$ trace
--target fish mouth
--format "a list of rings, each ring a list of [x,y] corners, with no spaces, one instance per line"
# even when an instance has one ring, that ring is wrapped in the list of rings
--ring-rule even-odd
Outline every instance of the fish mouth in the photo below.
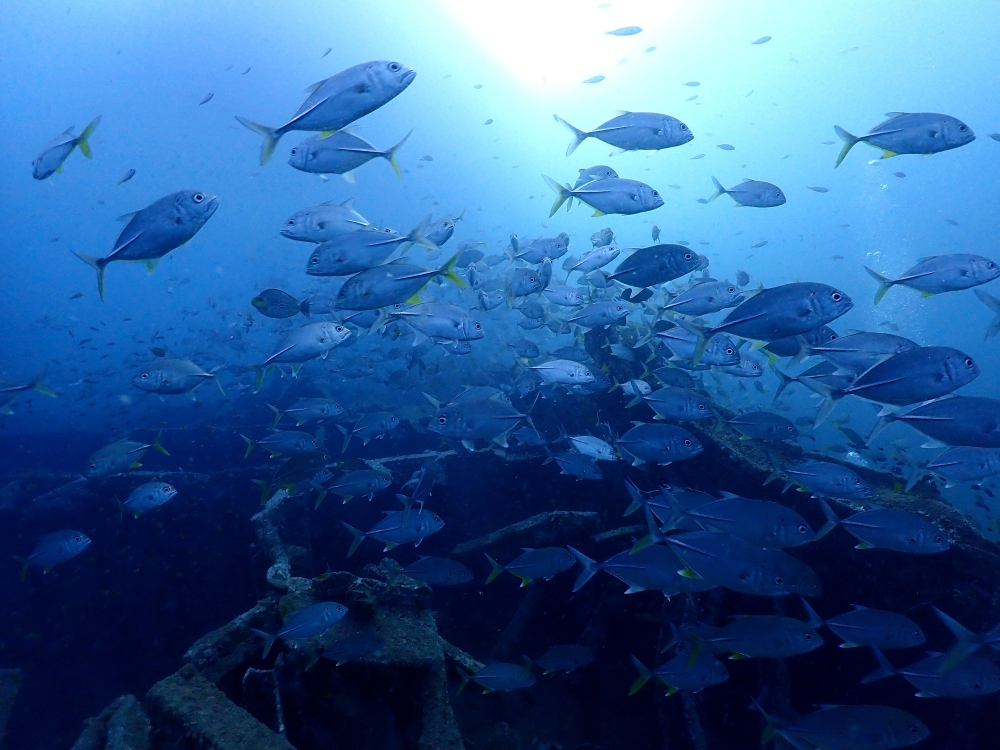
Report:
[[[411,69],[407,69],[405,73],[402,74],[401,78],[401,82],[404,87],[406,87],[410,85],[416,76],[416,71]]]

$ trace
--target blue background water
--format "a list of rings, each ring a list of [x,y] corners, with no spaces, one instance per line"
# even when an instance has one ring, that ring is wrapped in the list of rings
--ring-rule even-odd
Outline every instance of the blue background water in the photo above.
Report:
[[[250,298],[267,285],[299,295],[324,287],[302,273],[310,246],[283,239],[276,232],[288,215],[307,205],[350,198],[369,221],[407,231],[427,215],[466,213],[453,241],[485,239],[490,253],[503,250],[512,231],[525,238],[568,231],[577,253],[593,231],[610,224],[623,247],[643,246],[654,223],[667,241],[685,240],[710,257],[713,276],[730,279],[741,268],[767,286],[800,279],[822,280],[849,292],[857,307],[834,327],[876,330],[886,320],[920,344],[951,344],[975,356],[984,373],[964,394],[996,395],[997,348],[981,340],[992,314],[969,293],[927,298],[896,288],[877,309],[870,305],[875,286],[861,265],[896,275],[925,255],[953,252],[993,253],[1000,144],[987,136],[1000,129],[995,39],[1000,8],[984,5],[837,2],[715,3],[598,3],[324,2],[114,2],[78,4],[7,0],[0,35],[0,133],[0,265],[3,269],[0,376],[22,383],[43,366],[60,399],[24,395],[0,424],[6,449],[0,463],[8,475],[26,468],[76,472],[85,456],[105,442],[138,430],[242,418],[261,427],[267,413],[261,401],[235,387],[227,399],[203,389],[201,406],[149,397],[129,387],[158,332],[158,344],[205,365],[250,363],[267,357],[284,323],[260,320],[244,333]],[[414,130],[400,154],[401,182],[381,160],[359,169],[356,184],[299,173],[284,162],[302,134],[287,135],[270,165],[258,166],[259,138],[234,121],[234,114],[278,125],[302,103],[304,86],[370,58],[399,60],[417,70],[417,79],[399,98],[357,124],[355,132],[384,148]],[[122,226],[114,218],[184,187],[209,190],[222,200],[216,215],[189,245],[170,254],[150,276],[143,267],[114,263],[107,272],[106,303],[97,298],[92,271],[68,251],[106,255]],[[896,110],[947,112],[970,124],[979,138],[971,145],[939,156],[869,163],[879,152],[859,144],[836,172],[835,123],[858,135]],[[582,209],[547,218],[552,196],[540,174],[572,182],[577,169],[602,162],[658,188],[667,205],[645,216],[593,219]],[[696,139],[679,149],[608,157],[608,147],[591,139],[566,159],[567,132],[551,119],[554,112],[581,128],[595,127],[621,110],[669,112],[689,125]],[[36,183],[30,162],[48,140],[72,123],[79,130],[97,113],[104,117],[92,140],[93,162],[71,154],[61,175]],[[776,210],[734,209],[728,197],[704,206],[713,174],[729,187],[747,176],[780,184],[789,202]],[[646,29],[637,36],[617,38],[601,32],[634,23]],[[138,174],[122,186],[115,183],[129,167]],[[494,353],[486,346],[474,356],[486,363]],[[601,84],[581,84],[592,75],[606,75]],[[851,407],[870,423],[871,409]],[[203,453],[194,446],[178,462]]]

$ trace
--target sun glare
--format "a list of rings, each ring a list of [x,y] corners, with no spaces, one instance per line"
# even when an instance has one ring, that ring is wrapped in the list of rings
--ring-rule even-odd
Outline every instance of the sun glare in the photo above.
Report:
[[[598,76],[612,77],[624,57],[643,54],[645,49],[656,44],[655,34],[678,16],[679,4],[671,0],[637,0],[606,3],[599,0],[440,0],[459,19],[487,52],[526,84],[535,86],[578,84]],[[633,35],[614,36],[606,33],[626,27],[640,27],[643,32]]]

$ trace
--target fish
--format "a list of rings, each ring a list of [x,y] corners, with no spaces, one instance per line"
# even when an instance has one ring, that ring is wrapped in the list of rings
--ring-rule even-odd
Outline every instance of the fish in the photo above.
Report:
[[[286,415],[295,420],[297,427],[311,422],[337,418],[345,413],[345,409],[339,402],[325,398],[300,398],[286,409],[282,410],[272,405],[268,404],[275,417],[272,426],[272,430],[276,428],[280,420]]]
[[[569,452],[558,454],[549,453],[549,458],[544,462],[555,461],[560,468],[560,473],[573,476],[579,481],[584,479],[599,480],[604,476],[596,459],[577,452]]]
[[[620,262],[609,278],[637,288],[645,288],[671,281],[694,271],[708,267],[708,259],[683,245],[673,244],[660,244],[641,248]]]
[[[916,697],[943,697],[970,698],[1000,692],[1000,668],[991,659],[978,655],[971,655],[949,669],[944,669],[946,655],[936,654],[902,668],[893,667],[879,649],[872,648],[880,667],[862,679],[864,685],[894,675],[900,675],[918,689]]]
[[[585,274],[603,267],[615,260],[620,254],[620,249],[612,245],[596,247],[586,254],[576,263],[566,270],[571,272],[578,271]]]
[[[869,444],[889,423],[897,421],[907,424],[933,439],[949,445],[988,448],[1000,448],[1000,400],[982,397],[951,396],[927,404],[923,404],[905,412],[891,412],[882,414],[868,439]]]
[[[904,154],[930,155],[961,147],[975,140],[975,134],[966,124],[951,116],[934,113],[888,113],[889,118],[867,133],[857,137],[837,125],[834,130],[844,143],[835,166],[839,166],[856,143],[863,142],[883,151],[882,159]]]
[[[786,479],[785,491],[794,484],[818,497],[833,497],[851,500],[866,500],[874,497],[874,490],[852,470],[839,464],[820,461],[807,461],[784,470],[777,466],[763,484],[767,484],[782,476]],[[817,531],[817,536],[825,535],[833,526]]]
[[[419,510],[410,509],[403,511],[389,512],[373,527],[368,532],[363,532],[342,521],[341,524],[355,537],[346,556],[351,557],[365,538],[370,537],[384,543],[386,552],[399,545],[412,542],[415,546],[419,546],[423,539],[441,530],[445,522],[436,514],[428,510]]]
[[[333,482],[326,486],[326,490],[342,497],[344,505],[356,496],[366,496],[370,502],[377,493],[388,488],[392,482],[392,476],[388,472],[369,469],[362,469],[345,472]],[[317,509],[322,501],[320,497],[316,504]]]
[[[758,249],[768,244],[768,240],[763,240],[751,246],[754,249]]]
[[[897,172],[893,172],[893,175],[898,178],[905,178],[906,176],[905,172],[898,171]]]
[[[381,158],[387,161],[399,179],[403,178],[397,159],[397,153],[413,132],[408,133],[393,146],[385,150],[381,150],[354,134],[344,131],[339,131],[325,138],[315,135],[292,148],[288,161],[289,165],[303,172],[317,174],[340,174],[349,183],[354,181],[353,171],[376,158]]]
[[[807,188],[816,192],[821,193],[826,193],[830,191],[827,188],[818,186],[807,186]]]
[[[656,415],[654,419],[670,419],[680,421],[694,421],[714,417],[715,413],[712,405],[709,400],[700,394],[682,387],[672,387],[668,386],[651,392],[642,398],[652,408]]]
[[[290,456],[316,452],[321,448],[320,441],[308,433],[300,431],[273,431],[271,434],[259,440],[253,440],[241,434],[241,438],[247,443],[247,447],[244,458],[249,456],[255,446],[259,446],[268,451],[274,457],[283,455]]]
[[[601,124],[594,131],[581,131],[556,115],[554,119],[570,131],[573,136],[565,155],[570,156],[583,141],[591,137],[599,139],[621,151],[644,150],[651,150],[655,151],[680,146],[692,140],[693,136],[688,126],[676,118],[664,114],[641,112],[626,112]]]
[[[879,283],[874,302],[875,306],[882,300],[888,290],[895,285],[902,285],[922,292],[924,296],[968,289],[987,283],[1000,277],[1000,267],[993,261],[982,256],[967,254],[950,254],[922,258],[901,276],[895,279],[891,279],[865,266],[865,270]]]
[[[729,144],[723,143],[725,144],[718,144],[717,147],[722,150],[728,151],[732,151],[736,148],[730,144]]]
[[[746,179],[735,188],[726,189],[715,177],[711,177],[717,191],[708,199],[710,203],[722,195],[728,195],[735,201],[738,206],[744,206],[764,208],[784,205],[786,201],[784,194],[777,186],[771,183],[749,179]]]
[[[785,658],[810,652],[823,645],[823,640],[811,625],[790,617],[770,615],[752,615],[750,616],[738,616],[725,626],[714,637],[703,640],[705,644],[732,652],[734,658]]]
[[[667,465],[676,461],[692,458],[702,452],[703,447],[694,435],[682,428],[666,424],[646,424],[639,422],[633,422],[634,426],[615,441],[616,446],[631,456],[633,466],[639,466],[647,462],[660,465]]]
[[[574,185],[574,189],[593,181],[609,178],[619,178],[618,173],[611,167],[604,165],[596,165],[592,167],[578,169],[579,175]],[[611,231],[609,227],[607,231]],[[602,244],[609,244],[607,242]]]
[[[601,82],[606,79],[604,75],[596,75],[582,81],[583,84],[595,84]]]
[[[583,646],[574,644],[552,646],[542,655],[534,660],[534,664],[543,670],[544,674],[551,674],[557,672],[563,672],[569,674],[593,662],[595,657],[590,650]]]
[[[612,446],[605,441],[591,435],[579,435],[575,436],[565,435],[565,439],[569,442],[573,449],[582,454],[590,457],[596,460],[615,461],[619,458]]]
[[[321,131],[321,135],[338,131],[386,104],[405,90],[414,80],[416,73],[401,63],[390,61],[372,61],[353,66],[315,84],[307,89],[308,97],[290,119],[282,125],[274,128],[237,116],[237,121],[264,138],[260,158],[261,166],[269,162],[282,136],[291,131]]]
[[[820,504],[827,522],[816,535],[820,538],[837,526],[841,526],[858,539],[857,549],[882,549],[919,554],[937,554],[948,550],[950,545],[944,533],[935,525],[918,514],[894,508],[876,508],[859,512],[845,519],[839,519],[825,501],[821,500]]]
[[[568,251],[569,235],[561,232],[556,238],[539,238],[524,246],[520,246],[513,257],[533,265],[541,263],[547,258],[553,260],[563,256]]]
[[[684,315],[695,316],[707,315],[727,308],[734,307],[744,301],[745,297],[740,289],[735,285],[724,281],[720,282],[716,281],[696,284],[672,298],[665,308]]]
[[[159,507],[174,498],[177,494],[177,490],[169,484],[162,482],[148,482],[137,487],[131,491],[123,506],[133,512],[137,518],[144,513]]]
[[[336,296],[335,309],[340,310],[374,310],[406,302],[418,302],[420,293],[436,278],[442,278],[461,288],[466,288],[467,284],[454,270],[458,256],[457,252],[442,267],[434,269],[407,263],[401,259],[362,270],[349,278],[341,287]]]
[[[460,668],[456,667],[461,679],[461,683],[456,694],[461,693],[470,680],[484,688],[484,693],[497,692],[508,692],[530,687],[536,683],[536,678],[531,674],[530,664],[523,665],[499,662],[490,662],[471,676]]]
[[[251,305],[266,317],[277,319],[284,319],[292,317],[302,312],[301,303],[289,294],[281,290],[270,288],[263,291],[251,300]]]
[[[267,370],[274,364],[290,364],[297,366],[305,362],[318,357],[326,358],[332,349],[344,343],[351,335],[350,328],[335,323],[319,322],[305,325],[286,334],[272,354],[262,363],[250,366],[257,374],[255,385],[255,392],[260,390]]]
[[[576,188],[560,184],[546,175],[542,175],[547,184],[557,196],[548,215],[553,216],[566,202],[568,212],[574,198],[594,208],[594,216],[601,216],[609,214],[632,215],[655,210],[663,206],[663,201],[658,191],[643,182],[620,178],[607,178],[590,182]]]
[[[632,36],[641,33],[643,29],[637,26],[626,26],[611,31],[605,32],[606,35],[623,36]]]
[[[37,181],[46,179],[56,172],[61,172],[63,163],[74,150],[79,147],[81,153],[88,159],[92,159],[92,153],[89,142],[90,137],[101,121],[101,116],[96,116],[84,129],[79,136],[74,136],[71,127],[48,142],[32,163],[32,175]]]
[[[401,570],[401,573],[431,586],[442,586],[459,585],[473,581],[474,577],[471,571],[464,565],[449,558],[418,556],[417,560]]]
[[[214,381],[224,396],[226,394],[217,376],[220,367],[207,372],[187,359],[177,359],[161,358],[148,365],[133,378],[132,384],[141,390],[162,395],[176,395],[190,392],[202,384],[210,380]]]
[[[89,457],[84,473],[89,478],[101,477],[122,472],[130,468],[138,468],[140,460],[149,449],[155,450],[165,455],[170,455],[160,442],[160,432],[150,444],[127,440],[119,440],[101,448]]]
[[[214,97],[214,93],[209,92],[201,99],[198,104],[203,105],[209,102]]]
[[[469,450],[474,450],[475,440],[485,440],[494,442],[506,448],[507,434],[528,417],[516,409],[507,401],[495,396],[483,398],[457,400],[439,408],[437,412],[431,419],[427,429],[444,437],[459,441]]]
[[[104,278],[106,266],[115,261],[145,261],[150,273],[163,256],[191,240],[214,214],[219,204],[219,199],[210,193],[196,190],[184,190],[167,195],[144,208],[120,218],[128,222],[118,237],[110,254],[101,258],[71,251],[77,257],[96,270],[99,296],[104,301]]]
[[[651,237],[653,242],[658,244],[660,236],[660,230],[658,226],[654,225],[651,230]]]
[[[583,305],[584,300],[582,294],[575,288],[565,285],[551,285],[543,291],[543,295],[551,304],[563,307],[578,307]],[[537,353],[531,356],[538,356]]]
[[[555,359],[539,365],[534,365],[529,368],[539,375],[544,382],[567,385],[586,384],[594,381],[594,376],[588,367],[577,362],[563,359]]]
[[[381,439],[386,434],[396,429],[399,425],[399,418],[392,413],[384,411],[376,411],[363,416],[349,429],[338,423],[337,428],[344,436],[344,441],[342,447],[342,453],[346,451],[352,437],[356,436],[362,439],[365,446],[372,439]]]
[[[424,336],[434,341],[442,340],[446,341],[450,340],[469,341],[482,339],[485,335],[482,325],[473,319],[465,310],[454,305],[435,302],[419,303],[393,312],[390,317],[400,319]]]
[[[37,565],[46,573],[57,565],[68,561],[76,557],[84,551],[91,545],[92,541],[87,535],[80,531],[72,530],[63,530],[44,535],[38,541],[32,552],[25,558],[18,558],[22,565],[21,581],[23,581],[30,566]]]
[[[918,624],[904,615],[876,609],[871,609],[858,605],[853,605],[851,610],[835,617],[825,620],[820,617],[805,599],[799,599],[814,630],[824,625],[844,641],[839,648],[871,647],[880,649],[911,648],[924,644],[926,637]]]
[[[773,38],[769,36],[763,36],[750,43],[753,45],[759,45],[764,44],[769,41]]]
[[[639,676],[630,688],[629,695],[635,695],[650,679],[655,678],[668,687],[667,696],[681,690],[697,692],[707,687],[725,682],[730,677],[724,664],[706,650],[693,657],[686,653],[679,654],[668,661],[652,670],[648,669],[635,656],[631,656],[634,665],[639,672]]]
[[[799,546],[814,541],[816,533],[800,514],[782,504],[749,498],[722,491],[722,498],[698,506],[692,509],[684,509],[671,493],[661,488],[661,493],[668,501],[672,514],[667,525],[674,527],[684,518],[690,519],[703,529],[736,536],[758,547],[766,549],[782,549]]]
[[[135,168],[131,168],[126,171],[123,175],[116,183],[120,185],[130,180],[135,176],[136,172]]]
[[[861,375],[877,365],[896,355],[917,349],[918,345],[911,340],[901,336],[874,332],[858,332],[839,337],[835,336],[829,341],[821,341],[817,344],[806,342],[806,346],[801,349],[806,355],[818,355],[842,369],[852,374]]]
[[[741,414],[726,421],[726,424],[741,432],[745,437],[768,442],[776,442],[786,440],[794,440],[800,437],[800,433],[793,423],[780,415],[764,411],[757,411]]]
[[[900,709],[886,706],[864,704],[827,706],[808,714],[787,719],[769,716],[755,700],[753,705],[766,719],[768,726],[766,735],[776,734],[787,740],[793,747],[821,747],[828,750],[891,750],[916,744],[930,735],[930,730],[914,716]]]
[[[251,632],[263,638],[265,642],[262,657],[266,658],[276,640],[297,641],[304,641],[316,636],[321,635],[346,616],[348,609],[345,605],[335,602],[321,602],[298,610],[289,616],[275,634],[271,634],[251,628]]]
[[[576,564],[576,559],[567,549],[559,547],[548,547],[537,549],[525,548],[520,555],[510,562],[504,565],[499,564],[487,554],[486,556],[492,567],[491,573],[485,582],[489,584],[503,572],[508,572],[520,579],[522,587],[531,584],[535,580],[541,578],[549,580],[558,574],[567,570]]]
[[[940,452],[932,459],[912,467],[904,491],[909,492],[926,473],[932,473],[944,479],[946,488],[964,482],[977,482],[1000,473],[1000,450],[988,448],[959,446],[947,448]]]
[[[353,276],[383,264],[389,257],[405,243],[416,243],[434,249],[438,247],[423,235],[426,230],[426,222],[422,222],[405,236],[390,228],[380,229],[365,227],[349,233],[340,235],[316,245],[306,264],[306,274],[313,276]],[[338,292],[338,305],[341,297]]]
[[[681,593],[693,593],[712,589],[716,585],[703,579],[684,577],[679,573],[678,558],[668,546],[653,544],[634,551],[626,549],[600,564],[572,547],[567,547],[583,568],[574,585],[573,592],[579,591],[594,575],[602,570],[628,585],[625,595],[646,591],[659,591],[668,597]]]
[[[369,222],[353,208],[353,197],[338,205],[331,201],[298,211],[285,221],[280,231],[281,235],[291,240],[316,243],[323,243],[370,226]]]
[[[340,666],[345,663],[357,661],[380,651],[385,647],[386,641],[384,637],[372,630],[363,630],[340,638],[332,643],[324,645],[321,657],[335,662],[336,666]]]
[[[568,318],[568,322],[577,325],[588,328],[596,328],[621,323],[627,316],[630,308],[626,305],[619,302],[597,302],[584,307]]]

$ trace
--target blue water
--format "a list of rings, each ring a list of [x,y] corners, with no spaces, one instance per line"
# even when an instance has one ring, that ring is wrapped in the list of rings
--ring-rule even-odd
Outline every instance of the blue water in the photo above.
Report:
[[[308,321],[264,318],[248,304],[263,288],[278,287],[298,298],[335,292],[338,280],[304,275],[311,245],[282,238],[277,231],[291,214],[308,206],[349,199],[371,224],[408,232],[426,217],[465,214],[443,254],[424,263],[437,268],[463,240],[481,241],[486,256],[503,253],[513,232],[522,240],[568,232],[571,256],[590,250],[589,235],[609,225],[622,252],[649,245],[651,228],[706,255],[717,280],[749,272],[752,287],[818,280],[847,292],[856,304],[832,328],[899,333],[922,345],[952,346],[973,357],[983,372],[960,395],[998,397],[996,342],[983,340],[993,315],[969,290],[930,297],[895,287],[876,308],[866,265],[895,277],[927,255],[971,253],[995,257],[1000,117],[995,44],[1000,8],[943,3],[789,3],[561,2],[372,2],[61,3],[8,0],[0,33],[0,176],[2,291],[0,380],[22,385],[40,371],[58,399],[30,391],[14,394],[0,425],[0,483],[5,487],[0,554],[25,556],[42,533],[77,527],[95,539],[91,548],[46,576],[35,568],[21,585],[16,562],[1,565],[0,666],[23,669],[25,685],[9,731],[12,747],[68,747],[86,719],[124,691],[139,694],[175,669],[191,641],[250,607],[268,589],[249,519],[259,508],[259,488],[224,471],[243,463],[241,432],[260,438],[271,425],[270,403],[287,407],[296,397],[331,395],[356,414],[390,409],[403,424],[393,437],[349,449],[353,461],[443,448],[425,429],[434,412],[421,392],[446,402],[466,385],[491,385],[513,393],[518,409],[533,403],[513,387],[521,371],[505,343],[524,334],[547,351],[581,341],[543,329],[525,334],[507,303],[491,313],[476,309],[475,293],[433,284],[423,296],[471,307],[487,334],[464,358],[429,350],[408,370],[411,341],[356,329],[351,343],[293,374],[272,372],[255,394],[253,365],[269,357],[283,333]],[[714,471],[707,450],[696,470],[607,468],[602,483],[572,482],[538,460],[485,466],[456,444],[444,497],[456,504],[440,543],[424,554],[446,555],[453,545],[544,510],[594,510],[616,520],[627,503],[623,478],[732,490]],[[385,149],[413,131],[399,153],[402,180],[379,158],[357,170],[355,184],[296,171],[287,153],[309,133],[288,133],[268,165],[259,165],[260,138],[233,119],[236,115],[275,126],[294,114],[308,85],[367,60],[398,60],[418,73],[405,92],[352,126],[352,132]],[[119,526],[117,503],[139,482],[123,476],[93,481],[77,499],[39,511],[30,498],[79,476],[92,452],[121,437],[147,441],[159,430],[171,457],[147,453],[144,470],[220,473],[216,490],[181,494],[140,529]],[[215,193],[221,207],[190,243],[169,253],[151,274],[142,264],[111,263],[102,303],[92,270],[69,252],[106,256],[124,225],[115,219],[183,188]],[[838,169],[835,124],[860,135],[894,111],[947,113],[969,124],[977,138],[946,153],[879,160],[880,152],[859,143]],[[650,213],[593,218],[585,205],[548,217],[553,196],[541,175],[573,183],[578,169],[604,163],[659,190],[666,205]],[[552,119],[554,113],[582,129],[595,128],[620,110],[663,112],[684,121],[696,137],[679,148],[608,155],[612,147],[590,138],[567,159],[568,132]],[[398,485],[363,507],[327,508],[312,522],[311,575],[379,561],[377,548],[346,561],[345,517],[365,529],[394,506]],[[479,594],[487,570],[477,568],[477,594],[445,594],[441,628],[461,647],[484,659],[496,638],[480,605],[506,621],[517,607],[517,592]],[[601,435],[606,420],[621,434],[638,415],[618,392],[586,397],[558,392],[538,405],[538,426],[554,438],[560,426]],[[159,397],[131,387],[132,377],[154,359],[153,346],[218,372],[225,396],[208,383],[189,395]],[[654,636],[603,632],[609,647],[565,699],[612,674],[621,698],[633,678],[628,653],[652,654]],[[842,425],[867,436],[879,407],[850,398],[802,447],[844,461]],[[72,124],[76,133],[99,114],[90,161],[75,150],[51,179],[32,180],[31,162],[49,140]],[[724,378],[705,378],[707,393],[726,410],[770,409],[777,379],[768,371],[756,388]],[[729,188],[746,177],[776,183],[788,199],[777,209],[736,208],[727,196],[710,203],[713,175]],[[993,495],[968,485],[938,490],[988,538],[996,538]],[[928,457],[918,433],[897,424],[882,434],[880,455],[856,451],[846,459],[871,468],[884,456]],[[703,721],[745,704],[770,675],[725,686],[728,704],[699,693]],[[933,725],[924,747],[951,747],[947,720],[900,688],[897,702]],[[812,673],[814,704],[880,700],[840,682],[823,697],[824,674]],[[533,623],[531,650],[578,637],[572,627]],[[582,629],[586,621],[563,579],[550,606]],[[754,713],[740,713],[729,739],[754,747],[760,732]],[[979,727],[987,698],[952,703],[963,727]],[[817,403],[799,387],[783,404],[790,419],[814,415]],[[377,375],[356,380],[327,372],[365,357]],[[585,738],[526,726],[522,733],[575,748]],[[656,709],[648,695],[630,719],[655,723]],[[328,449],[339,460],[340,434],[331,421],[324,426]],[[658,736],[635,732],[630,746],[655,747]],[[518,722],[514,702],[488,720]],[[643,32],[618,38],[603,32],[632,24]],[[619,361],[610,369],[617,378],[642,376]],[[944,651],[951,638],[942,628],[928,645]],[[505,266],[481,272],[502,287]],[[910,557],[879,556],[886,566],[907,565]],[[927,602],[890,597],[904,610]],[[555,283],[565,280],[561,258],[553,262]],[[465,727],[481,743],[490,731]]]

